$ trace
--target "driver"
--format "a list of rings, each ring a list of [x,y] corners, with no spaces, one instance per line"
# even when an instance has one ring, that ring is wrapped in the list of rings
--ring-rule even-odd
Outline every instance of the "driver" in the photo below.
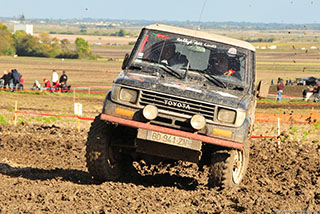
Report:
[[[161,62],[166,64],[174,68],[180,68],[185,67],[188,65],[188,61],[186,56],[178,52],[176,52],[176,48],[174,44],[169,44],[165,46],[164,46],[161,57]]]

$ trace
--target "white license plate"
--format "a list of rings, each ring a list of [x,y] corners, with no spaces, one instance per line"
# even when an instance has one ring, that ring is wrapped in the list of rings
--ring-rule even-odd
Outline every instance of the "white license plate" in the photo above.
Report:
[[[176,146],[190,149],[195,150],[200,150],[201,148],[201,141],[198,141],[183,137],[175,136],[176,135],[171,135],[159,132],[152,131],[148,130],[147,135],[147,139],[149,140],[163,143]]]

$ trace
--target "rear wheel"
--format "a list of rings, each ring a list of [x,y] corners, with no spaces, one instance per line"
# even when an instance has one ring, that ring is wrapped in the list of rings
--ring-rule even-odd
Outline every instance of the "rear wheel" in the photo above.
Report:
[[[244,142],[244,147],[243,151],[234,149],[228,150],[219,150],[212,153],[209,180],[209,186],[214,187],[212,186],[217,186],[223,188],[232,188],[238,185],[242,180],[246,172],[248,166],[249,160],[249,141]]]
[[[125,166],[122,159],[121,160],[121,155],[118,147],[112,147],[111,142],[114,140],[113,137],[116,131],[116,128],[110,124],[108,124],[104,121],[100,119],[100,114],[95,119],[91,126],[88,134],[88,138],[86,144],[86,158],[87,166],[89,173],[93,176],[95,180],[102,181],[111,180],[115,180],[119,179],[123,172]]]

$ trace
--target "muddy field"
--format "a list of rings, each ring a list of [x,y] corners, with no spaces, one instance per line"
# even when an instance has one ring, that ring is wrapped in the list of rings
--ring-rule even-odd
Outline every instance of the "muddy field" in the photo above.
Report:
[[[281,126],[281,142],[279,147],[277,139],[252,139],[251,144],[251,151],[249,167],[245,178],[238,188],[232,192],[224,190],[212,189],[207,188],[208,169],[200,173],[196,165],[184,162],[171,167],[165,165],[148,168],[140,163],[134,163],[135,171],[130,172],[118,182],[96,183],[87,172],[85,160],[85,143],[90,122],[81,120],[81,132],[77,131],[76,120],[63,118],[59,120],[45,120],[40,117],[29,115],[18,115],[18,125],[14,126],[12,122],[13,113],[11,110],[15,100],[19,100],[18,110],[26,112],[35,112],[72,115],[73,97],[67,94],[24,94],[5,92],[0,92],[0,115],[6,115],[5,119],[10,123],[0,125],[0,213],[182,213],[269,213],[320,212],[320,148],[319,144],[320,128],[318,123],[305,125],[285,124]],[[83,103],[84,116],[93,117],[99,113],[105,96],[76,95],[76,102]],[[253,135],[258,136],[275,136],[277,131],[276,123],[256,123]],[[291,106],[291,111],[301,111]],[[265,111],[260,106],[256,111]]]
[[[83,103],[83,117],[93,117],[101,111],[104,95],[77,94],[23,93],[0,92],[0,214],[5,213],[304,213],[320,213],[320,148],[319,140],[320,132],[319,119],[311,121],[308,115],[301,119],[306,123],[301,125],[294,123],[296,113],[319,113],[320,105],[316,106],[287,104],[258,104],[257,112],[279,112],[286,117],[293,118],[290,123],[282,124],[280,146],[276,139],[252,139],[250,161],[247,174],[239,187],[232,192],[224,190],[210,189],[206,186],[208,170],[199,173],[196,165],[183,162],[171,167],[165,166],[155,166],[150,169],[139,163],[133,163],[137,171],[130,172],[118,182],[96,183],[87,172],[85,160],[85,142],[91,121],[81,121],[80,126],[81,132],[77,131],[77,120],[70,118],[45,117],[26,114],[17,115],[18,126],[13,126],[15,100],[19,111],[64,115],[73,115],[73,102]],[[56,69],[60,75],[62,70],[67,70],[71,87],[82,87],[90,85],[111,85],[113,80],[119,73],[121,62],[74,60],[67,60],[0,57],[0,69],[17,68],[25,77],[25,87],[29,88],[35,79],[50,78],[52,69]],[[277,132],[277,124],[257,122],[253,135],[258,136],[274,136]],[[301,96],[303,87],[285,87],[284,96]],[[258,78],[272,74],[275,80],[279,72],[259,70]],[[259,55],[258,60],[269,60],[270,56]],[[274,86],[270,88],[270,93],[275,93]],[[273,56],[269,61],[276,60],[277,56]],[[125,52],[116,52],[121,56]],[[104,92],[110,89],[99,89]],[[298,70],[294,75],[299,76]]]
[[[76,129],[52,125],[22,124],[16,127],[11,125],[0,125],[0,213],[165,213],[265,213],[286,212],[291,213],[295,211],[320,212],[320,148],[319,144],[308,143],[284,140],[279,147],[275,140],[252,140],[251,147],[250,163],[246,177],[237,189],[233,192],[210,189],[206,186],[207,169],[199,174],[196,165],[186,163],[180,163],[171,168],[164,166],[157,166],[151,170],[138,163],[133,163],[138,172],[130,172],[118,182],[97,183],[91,179],[85,166],[84,145],[87,135],[87,130],[83,129],[79,134]],[[264,129],[258,128],[257,134],[270,128],[263,125]]]

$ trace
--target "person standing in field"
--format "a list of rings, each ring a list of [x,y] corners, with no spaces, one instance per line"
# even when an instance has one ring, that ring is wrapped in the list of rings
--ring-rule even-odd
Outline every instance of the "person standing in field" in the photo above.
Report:
[[[277,88],[277,101],[280,101],[281,103],[282,99],[282,95],[284,87],[283,81],[282,79],[278,79]]]
[[[63,70],[62,75],[60,77],[59,83],[62,84],[63,82],[63,84],[67,85],[68,76],[66,74],[65,70]]]
[[[16,70],[18,69],[12,69],[10,75],[10,86],[11,92],[13,92],[17,89],[16,88],[20,83],[20,73]]]
[[[18,86],[19,91],[20,89],[23,90],[24,90],[24,80],[23,75],[20,75],[20,82]]]
[[[316,84],[313,89],[313,94],[314,100],[312,101],[317,102],[319,102],[320,101],[319,98],[320,98],[319,95],[320,90],[319,86],[320,84],[317,80]]]
[[[53,70],[52,73],[52,86],[55,86],[58,82],[59,80],[59,76],[57,72],[55,71],[57,70]]]
[[[5,71],[4,72],[3,76],[0,78],[3,79],[4,83],[3,88],[6,89],[8,85],[8,89],[9,88],[9,84],[10,78],[9,74],[11,71],[9,68],[9,72]]]

